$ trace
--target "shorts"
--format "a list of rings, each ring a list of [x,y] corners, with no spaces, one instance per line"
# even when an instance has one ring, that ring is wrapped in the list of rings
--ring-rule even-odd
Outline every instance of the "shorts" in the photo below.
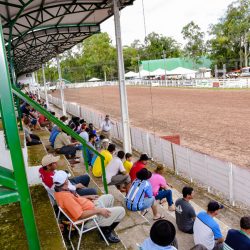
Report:
[[[150,197],[145,197],[144,200],[143,205],[140,210],[141,211],[149,208],[153,206],[154,204],[155,198],[154,197],[148,198]]]
[[[109,185],[115,185],[128,184],[131,182],[130,176],[128,175],[119,174],[117,175],[116,175],[111,178],[111,183],[110,181]]]

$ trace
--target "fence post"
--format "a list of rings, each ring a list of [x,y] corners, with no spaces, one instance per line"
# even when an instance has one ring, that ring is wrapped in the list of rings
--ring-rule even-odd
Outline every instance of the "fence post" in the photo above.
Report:
[[[191,167],[190,160],[190,155],[189,150],[190,149],[186,148],[186,151],[188,163],[188,167],[189,175],[191,183],[193,182],[192,175]]]
[[[204,155],[205,166],[207,179],[209,179],[208,168],[207,155]],[[210,194],[211,191],[210,186],[208,184],[207,190]],[[208,182],[209,184],[209,181]]]
[[[229,200],[231,205],[234,206],[235,204],[234,200],[233,185],[233,165],[230,161],[229,164]]]
[[[172,142],[171,144],[171,150],[173,163],[173,167],[175,174],[179,175],[178,174],[178,173],[176,161],[176,157],[174,147]]]

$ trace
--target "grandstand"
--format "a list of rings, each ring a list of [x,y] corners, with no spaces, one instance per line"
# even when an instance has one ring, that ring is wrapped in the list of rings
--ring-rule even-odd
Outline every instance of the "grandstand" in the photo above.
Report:
[[[47,192],[41,184],[38,172],[43,157],[49,153],[57,154],[49,145],[49,133],[47,128],[35,130],[39,124],[31,112],[38,113],[67,133],[75,140],[82,144],[82,151],[78,152],[81,161],[73,167],[71,161],[61,154],[58,169],[67,170],[73,177],[87,172],[91,178],[90,186],[96,188],[99,194],[110,193],[115,197],[115,203],[124,206],[124,196],[115,186],[107,186],[104,163],[104,157],[97,151],[89,146],[84,139],[57,118],[68,111],[59,108],[50,103],[50,113],[34,93],[22,91],[16,86],[16,76],[32,72],[40,68],[44,63],[95,33],[100,31],[100,23],[113,15],[111,1],[100,0],[88,1],[17,0],[0,2],[0,65],[1,69],[0,80],[0,111],[1,115],[0,132],[0,223],[0,249],[70,249],[70,243],[66,235],[61,233],[57,219],[57,215]],[[122,242],[108,247],[100,238],[96,230],[84,235],[81,242],[80,249],[136,249],[149,235],[149,231],[153,221],[150,212],[144,217],[138,212],[126,211],[125,217],[115,230]],[[218,221],[224,235],[230,227],[237,227],[242,211],[235,212],[229,205],[224,211]],[[103,176],[103,181],[92,176],[87,159],[87,149],[100,157]],[[217,197],[205,193],[201,189],[193,205],[197,212],[205,208],[208,201]],[[180,250],[189,249],[194,245],[193,237],[177,231],[177,237]],[[173,173],[165,171],[165,175],[177,189],[173,189],[175,201],[180,195],[180,190],[186,183],[175,177]],[[33,145],[28,146],[30,134],[25,128],[25,123],[23,118],[27,118],[32,125],[37,136],[32,138]],[[159,205],[159,209],[165,218],[175,223],[174,213]],[[119,8],[121,9],[133,4],[134,0],[121,0]],[[75,234],[72,239],[73,245],[77,246],[78,238]],[[122,142],[114,140],[118,147],[122,147]],[[134,158],[138,158],[138,152],[134,151]],[[30,110],[27,106],[31,106],[34,110]],[[153,162],[150,168],[155,167]],[[44,97],[48,104],[46,94]],[[89,119],[88,123],[94,122]]]

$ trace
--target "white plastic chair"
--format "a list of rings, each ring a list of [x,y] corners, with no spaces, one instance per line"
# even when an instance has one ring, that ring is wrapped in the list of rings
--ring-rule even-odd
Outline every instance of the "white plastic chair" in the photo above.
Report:
[[[109,246],[109,244],[107,240],[99,226],[96,220],[97,216],[95,215],[85,219],[80,220],[73,222],[71,218],[66,214],[60,206],[58,206],[59,210],[57,218],[58,222],[59,222],[60,213],[64,214],[66,218],[70,221],[70,228],[68,236],[68,238],[70,242],[73,249],[75,249],[73,244],[71,240],[71,236],[72,226],[74,226],[77,231],[79,235],[79,239],[77,247],[77,250],[79,250],[82,237],[83,234],[87,232],[97,228],[107,245]],[[87,229],[88,228],[84,228],[85,221],[86,222],[90,220],[93,220],[95,226],[92,227]]]
[[[43,186],[47,192],[51,203],[53,207],[54,206],[57,205],[54,195],[54,191],[50,188],[43,182],[41,178],[40,177],[41,181],[41,182]]]

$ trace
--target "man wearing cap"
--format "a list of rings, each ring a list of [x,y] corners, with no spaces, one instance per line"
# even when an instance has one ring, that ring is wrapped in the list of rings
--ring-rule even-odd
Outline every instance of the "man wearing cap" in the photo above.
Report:
[[[133,182],[136,178],[136,173],[142,169],[143,168],[145,168],[148,161],[149,160],[151,160],[151,158],[149,158],[147,154],[141,154],[141,155],[138,161],[134,163],[133,167],[131,169],[129,174],[130,174],[131,181]]]
[[[205,246],[209,250],[219,250],[223,249],[223,244],[224,240],[218,223],[214,220],[214,217],[218,215],[219,211],[224,206],[215,201],[211,201],[208,205],[207,212],[203,211],[200,212],[195,220],[193,228],[194,234],[194,240],[195,244],[201,244]]]
[[[61,156],[54,156],[51,154],[47,154],[49,155],[44,156],[42,160],[42,166],[39,170],[40,176],[44,184],[48,187],[53,190],[54,189],[53,182],[53,177],[55,174],[57,170],[57,162],[59,161],[60,157]],[[80,176],[74,177],[70,179],[69,184],[69,189],[75,191],[80,195],[82,196],[87,195],[96,195],[97,191],[93,188],[87,188],[89,184],[91,178],[87,175],[82,175]]]
[[[110,115],[106,115],[104,120],[102,122],[100,126],[101,128],[101,134],[110,140],[111,140],[111,134],[112,124],[113,124],[110,119],[109,116]]]
[[[178,246],[176,239],[175,240],[176,230],[174,226],[170,221],[166,220],[159,220],[153,224],[150,230],[150,237],[148,238],[141,244],[140,249],[145,250],[177,250],[176,247],[179,247]]]
[[[111,243],[117,243],[120,241],[113,231],[117,225],[118,225],[125,215],[125,211],[123,207],[118,206],[114,207],[114,200],[113,196],[109,194],[100,196],[98,199],[96,195],[95,196],[79,197],[76,193],[71,191],[68,186],[69,183],[67,174],[63,171],[57,171],[53,178],[53,182],[55,186],[55,198],[57,203],[70,218],[75,221],[88,218],[94,215],[98,215],[96,220],[104,234],[107,240]],[[94,225],[93,220],[85,223],[84,227],[89,228]]]
[[[151,178],[152,174],[152,173],[145,168],[144,168],[137,172],[136,175],[137,179],[133,182],[131,187],[127,195],[125,200],[127,208],[132,211],[142,211],[142,215],[145,216],[148,211],[147,209],[151,207],[152,208],[153,216],[153,220],[157,220],[165,217],[163,216],[158,213],[157,206],[155,203],[155,199],[153,195],[153,192],[152,187],[149,181],[147,181]]]

